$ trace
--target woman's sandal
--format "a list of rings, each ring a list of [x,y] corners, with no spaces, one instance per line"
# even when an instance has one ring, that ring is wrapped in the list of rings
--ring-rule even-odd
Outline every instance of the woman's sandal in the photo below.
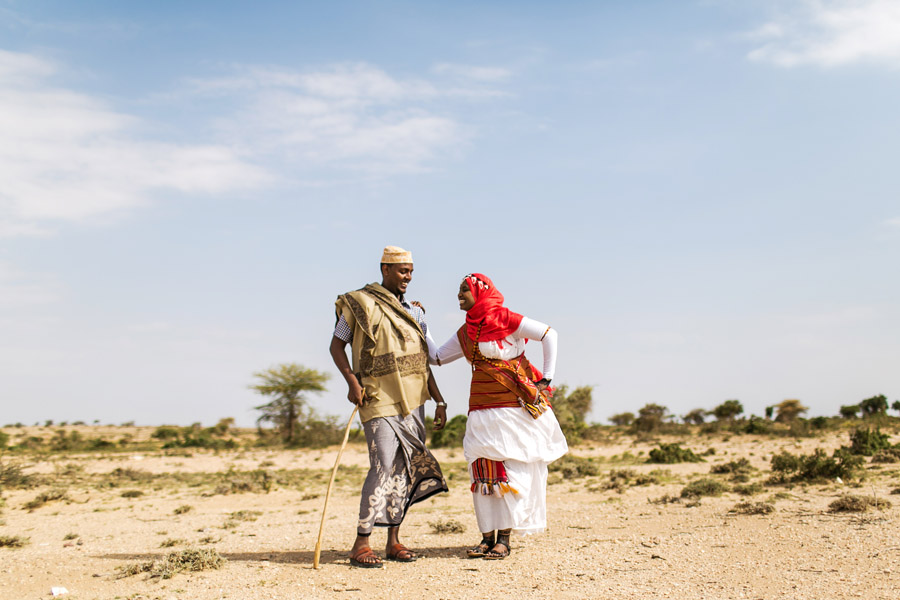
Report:
[[[386,555],[387,560],[399,562],[413,562],[419,557],[401,543],[397,543],[390,547]]]
[[[480,558],[484,557],[486,553],[492,549],[495,543],[493,536],[489,537],[483,537],[480,543],[474,547],[470,548],[467,552],[467,558]]]
[[[506,548],[506,552],[497,552],[492,548],[484,554],[483,559],[488,560],[503,560],[511,554],[511,550],[508,533],[505,535],[498,535],[495,546],[494,547],[502,545]]]
[[[350,563],[353,566],[361,568],[382,568],[383,564],[380,558],[374,553],[370,547],[366,547],[358,550],[355,554],[351,554]],[[371,560],[373,557],[375,560]]]

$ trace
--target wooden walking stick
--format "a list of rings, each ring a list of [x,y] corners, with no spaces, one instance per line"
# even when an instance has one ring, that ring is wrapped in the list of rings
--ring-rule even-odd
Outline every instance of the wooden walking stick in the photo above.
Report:
[[[328,503],[332,488],[344,449],[348,441],[351,426],[357,414],[359,406],[356,406],[353,411],[348,421],[344,434],[342,443],[337,455],[329,483],[326,492],[320,527],[314,553],[313,569],[318,569],[320,556],[321,546]]]

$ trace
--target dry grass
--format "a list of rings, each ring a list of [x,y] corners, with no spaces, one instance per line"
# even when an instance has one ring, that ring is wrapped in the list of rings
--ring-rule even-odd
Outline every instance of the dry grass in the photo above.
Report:
[[[847,494],[830,503],[828,511],[832,513],[845,512],[865,512],[872,508],[883,510],[890,508],[891,504],[889,501],[868,496],[862,496]]]
[[[465,533],[465,526],[460,522],[451,518],[446,519],[440,519],[434,522],[428,522],[431,529],[431,533],[436,534],[459,533]]]
[[[763,502],[739,502],[729,512],[734,514],[751,515],[762,515],[769,514],[775,511],[775,507],[770,504]]]
[[[66,490],[58,489],[52,489],[41,493],[32,500],[26,503],[23,507],[24,508],[31,512],[49,502],[56,501],[71,501]]]
[[[130,564],[117,569],[119,578],[126,577],[143,573],[148,573],[148,578],[170,579],[177,573],[185,571],[194,572],[218,569],[227,561],[214,549],[206,548],[201,549],[190,548],[181,551],[168,554],[161,560]]]
[[[0,535],[0,547],[13,548],[20,548],[24,546],[29,542],[29,538],[20,536],[14,536]]]

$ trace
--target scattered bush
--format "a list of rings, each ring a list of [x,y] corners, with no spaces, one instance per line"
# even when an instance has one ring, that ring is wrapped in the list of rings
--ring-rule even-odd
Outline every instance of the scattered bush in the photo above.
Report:
[[[660,482],[662,476],[669,472],[666,470],[656,470],[646,474],[640,474],[632,469],[613,469],[608,472],[609,480],[602,485],[604,490],[614,490],[621,494],[628,487],[656,484]]]
[[[260,515],[264,514],[260,511],[240,510],[229,514],[229,519],[235,521],[252,522],[257,520]]]
[[[552,398],[553,411],[569,444],[574,445],[581,441],[584,433],[588,426],[585,419],[592,406],[592,386],[580,386],[570,392],[567,386],[561,384],[553,391]]]
[[[668,411],[666,407],[654,403],[650,403],[639,409],[638,416],[633,423],[632,430],[638,432],[648,433],[658,430],[662,424]]]
[[[749,474],[756,470],[751,465],[748,459],[744,458],[741,458],[736,461],[711,466],[710,473],[715,474],[731,474],[735,475],[742,474]]]
[[[864,462],[861,456],[853,455],[843,449],[835,450],[831,458],[821,449],[816,449],[812,455],[795,456],[785,452],[773,457],[771,463],[774,474],[773,483],[778,483],[788,481],[795,482],[799,481],[816,482],[827,480],[834,480],[839,477],[848,480],[856,477]]]
[[[883,510],[891,507],[891,503],[886,500],[878,500],[877,498],[866,496],[860,496],[847,494],[842,496],[830,504],[828,511],[833,513],[842,512],[864,512],[871,508]]]
[[[895,446],[890,448],[880,450],[875,453],[872,458],[872,463],[893,463],[900,462],[900,447]]]
[[[180,515],[185,514],[194,510],[194,507],[191,505],[182,505],[178,507],[172,512],[176,515]]]
[[[445,534],[450,533],[459,534],[465,532],[465,526],[460,522],[451,518],[446,519],[440,519],[434,522],[429,522],[429,525],[433,534]]]
[[[594,463],[592,458],[587,458],[576,456],[571,454],[567,454],[549,466],[549,472],[559,472],[564,479],[575,479],[590,476],[595,476],[599,474],[599,469],[598,465]]]
[[[635,415],[630,412],[625,412],[613,415],[609,417],[609,421],[616,426],[629,426],[633,424],[635,420]]]
[[[851,445],[848,449],[850,453],[855,455],[872,456],[880,450],[886,449],[891,447],[888,434],[882,432],[877,428],[871,430],[868,428],[858,428],[850,435],[851,441]]]
[[[442,430],[436,431],[431,431],[430,446],[434,448],[449,447],[461,447],[466,428],[467,419],[467,415],[456,415],[448,420],[447,424]]]
[[[0,491],[7,489],[29,489],[35,486],[37,482],[35,476],[25,474],[21,466],[17,464],[6,464],[0,463]]]
[[[733,491],[738,494],[746,496],[751,496],[759,494],[765,491],[765,487],[761,484],[757,482],[743,485],[736,485],[733,487]]]
[[[775,509],[773,505],[763,502],[739,502],[728,512],[732,513],[748,515],[763,515],[772,513]]]
[[[740,429],[740,432],[751,435],[762,435],[771,433],[772,429],[770,422],[764,419],[754,415],[752,415],[745,421]]]
[[[708,478],[704,478],[691,482],[683,488],[680,494],[682,498],[697,498],[707,496],[720,496],[727,491],[727,486],[720,481]]]
[[[268,471],[259,469],[247,472],[240,472],[229,469],[225,474],[225,482],[217,486],[213,493],[223,495],[235,493],[267,493],[271,491],[275,483],[275,477]]]
[[[140,490],[126,490],[121,493],[121,497],[128,498],[136,498],[142,496],[144,492]]]
[[[685,462],[705,462],[702,458],[689,449],[681,448],[679,443],[674,443],[670,444],[660,444],[658,448],[651,449],[647,463],[666,464],[673,464]]]
[[[185,543],[185,540],[181,539],[169,538],[160,543],[160,548],[168,548],[173,547],[177,545],[181,545]]]

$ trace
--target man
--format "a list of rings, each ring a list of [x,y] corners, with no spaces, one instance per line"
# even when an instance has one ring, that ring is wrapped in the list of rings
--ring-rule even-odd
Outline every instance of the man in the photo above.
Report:
[[[398,247],[389,246],[384,249],[381,264],[382,281],[339,296],[336,302],[337,323],[329,349],[335,364],[347,382],[349,401],[358,406],[369,450],[370,468],[362,490],[357,536],[351,551],[351,565],[367,568],[382,567],[382,561],[371,549],[368,540],[374,526],[388,526],[387,560],[410,562],[418,557],[399,541],[399,528],[410,505],[448,489],[437,461],[425,446],[424,405],[430,395],[436,400],[435,428],[440,429],[446,424],[446,405],[428,366],[427,327],[422,306],[406,301],[405,294],[413,273],[412,254]],[[351,344],[352,368],[345,351],[347,344]]]

